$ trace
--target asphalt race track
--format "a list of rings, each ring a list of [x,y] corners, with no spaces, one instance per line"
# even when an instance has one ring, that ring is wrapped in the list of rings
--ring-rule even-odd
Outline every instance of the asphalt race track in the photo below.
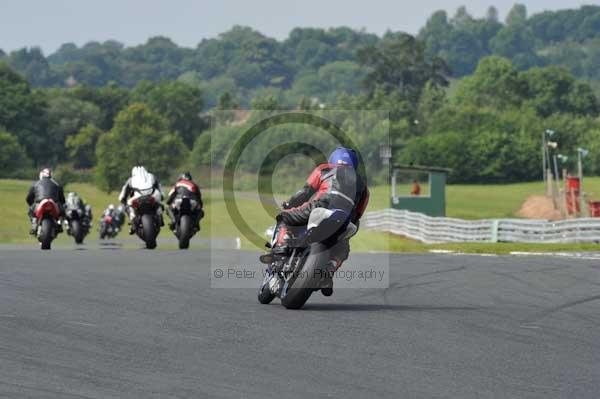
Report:
[[[331,298],[314,294],[303,311],[288,311],[274,301],[270,306],[257,303],[255,289],[211,289],[208,250],[154,251],[115,248],[78,250],[66,248],[43,253],[33,248],[0,247],[0,398],[286,398],[329,397],[352,398],[379,397],[414,398],[598,398],[600,394],[600,261],[535,257],[491,257],[435,255],[400,255],[392,257],[389,289],[338,289]],[[255,255],[234,251],[219,255],[233,262],[254,259]],[[353,255],[352,262],[370,262],[379,255]]]

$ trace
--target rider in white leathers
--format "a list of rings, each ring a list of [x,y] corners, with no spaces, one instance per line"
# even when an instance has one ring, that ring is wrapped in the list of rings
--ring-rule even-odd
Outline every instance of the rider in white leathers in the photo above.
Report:
[[[132,168],[131,175],[121,190],[119,197],[119,201],[127,206],[128,213],[131,226],[130,230],[130,234],[133,234],[135,230],[135,224],[131,222],[136,218],[135,211],[131,205],[133,200],[143,195],[152,195],[160,206],[157,211],[160,219],[161,226],[164,225],[162,214],[163,205],[159,203],[163,200],[163,194],[159,183],[153,174],[148,172],[143,166],[136,166]]]

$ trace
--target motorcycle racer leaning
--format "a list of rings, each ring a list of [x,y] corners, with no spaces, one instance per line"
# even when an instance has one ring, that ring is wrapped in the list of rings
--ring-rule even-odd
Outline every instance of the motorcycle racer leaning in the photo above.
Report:
[[[39,174],[39,180],[32,185],[26,197],[26,201],[29,206],[28,215],[31,221],[31,229],[30,234],[35,234],[37,230],[37,219],[34,213],[37,206],[43,199],[52,199],[58,206],[60,214],[60,220],[58,228],[59,232],[62,232],[62,226],[65,213],[64,211],[65,199],[63,187],[52,178],[52,172],[51,168],[43,168]]]
[[[282,212],[277,216],[279,231],[276,246],[272,252],[285,251],[286,226],[301,226],[307,224],[312,210],[321,207],[329,209],[341,209],[347,211],[350,216],[349,221],[359,227],[359,221],[368,205],[369,193],[365,180],[358,172],[359,161],[356,152],[351,148],[339,147],[331,153],[327,163],[318,165],[309,176],[304,187],[290,198],[288,202],[284,203]],[[350,252],[349,239],[342,239],[332,248],[330,256],[336,271],[348,257]],[[325,296],[332,295],[332,280],[329,285],[321,289]]]
[[[193,212],[194,221],[196,229],[200,230],[199,222],[204,216],[202,197],[198,185],[194,182],[190,173],[189,172],[185,172],[180,175],[178,180],[170,191],[167,197],[167,206],[166,211],[171,221],[168,227],[172,230],[175,230],[176,218],[172,205],[176,199],[186,196],[192,200],[196,201],[198,203],[198,207]]]
[[[139,190],[153,189],[152,194],[151,194],[159,205],[158,214],[160,221],[160,225],[164,226],[162,214],[163,205],[160,203],[163,199],[163,194],[159,183],[153,174],[148,172],[143,166],[136,166],[132,168],[131,176],[124,185],[119,195],[119,201],[126,206],[129,214],[130,234],[131,235],[135,233],[135,223],[134,223],[136,216],[135,211],[131,205],[133,201],[142,195]]]

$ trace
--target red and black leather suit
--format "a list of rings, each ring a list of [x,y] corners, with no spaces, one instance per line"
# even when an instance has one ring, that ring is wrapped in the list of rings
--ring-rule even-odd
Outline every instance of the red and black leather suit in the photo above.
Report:
[[[195,222],[198,223],[200,219],[204,216],[203,205],[201,193],[199,187],[193,181],[185,179],[180,179],[175,184],[170,191],[167,198],[167,212],[171,220],[174,221],[175,217],[171,205],[176,198],[180,198],[187,197],[198,202],[198,208],[194,210]]]
[[[293,195],[277,218],[280,224],[278,236],[278,245],[285,245],[282,238],[285,236],[286,226],[299,226],[307,224],[312,210],[319,207],[330,209],[342,209],[350,214],[350,221],[358,227],[361,218],[367,206],[369,198],[369,192],[365,181],[356,172],[352,166],[344,165],[338,165],[326,163],[315,168],[308,178],[303,189]],[[348,239],[339,241],[331,251],[331,257],[336,263],[336,269],[348,258],[350,249]]]
[[[341,209],[348,212],[352,223],[357,224],[365,210],[369,199],[369,192],[365,182],[350,165],[336,165],[327,163],[317,166],[309,176],[303,189],[292,196],[278,217],[284,223],[291,226],[298,226],[307,224],[311,211],[316,208],[321,207],[329,209]]]

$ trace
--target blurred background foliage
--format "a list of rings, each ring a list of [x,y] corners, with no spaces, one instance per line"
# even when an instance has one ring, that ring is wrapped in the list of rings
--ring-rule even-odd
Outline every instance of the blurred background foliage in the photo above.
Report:
[[[600,68],[600,5],[528,15],[525,5],[516,4],[502,22],[493,6],[483,17],[474,17],[462,6],[451,17],[444,11],[434,11],[417,36],[391,31],[381,36],[344,27],[326,29],[294,28],[285,40],[278,41],[248,27],[236,26],[215,38],[204,39],[194,48],[180,47],[165,37],[153,37],[142,45],[127,47],[116,41],[90,42],[80,47],[68,42],[47,57],[35,46],[0,54],[0,177],[35,177],[35,169],[45,165],[59,166],[60,176],[69,181],[94,181],[107,191],[119,186],[133,164],[144,163],[165,180],[184,168],[196,171],[222,168],[227,152],[248,127],[272,110],[305,110],[330,116],[334,110],[374,111],[358,123],[349,116],[340,122],[365,156],[367,172],[374,183],[384,182],[386,171],[377,155],[390,134],[394,162],[452,167],[451,182],[480,183],[529,181],[541,178],[541,134],[547,129],[555,130],[560,153],[572,156],[565,166],[571,168],[577,146],[591,151],[585,162],[586,173],[600,175]],[[284,140],[294,140],[324,148],[334,145],[327,132],[300,124],[271,127],[256,141],[240,163],[242,173],[252,177],[263,167],[266,151]],[[312,161],[303,154],[271,166],[284,186],[291,185],[309,170]]]

